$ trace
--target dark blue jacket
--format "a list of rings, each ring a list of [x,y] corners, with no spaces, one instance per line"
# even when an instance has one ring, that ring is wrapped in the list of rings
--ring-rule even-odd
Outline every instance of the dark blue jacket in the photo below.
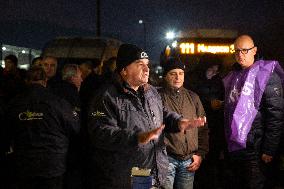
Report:
[[[14,151],[13,154],[18,175],[22,177],[31,176],[53,177],[61,175],[65,172],[66,166],[66,156],[68,152],[69,143],[79,132],[79,121],[77,113],[73,111],[70,105],[65,101],[58,98],[49,92],[49,90],[40,85],[31,85],[25,93],[18,96],[11,101],[6,112],[6,128],[12,146]]]
[[[168,163],[165,144],[163,135],[156,141],[144,145],[138,144],[138,133],[152,130],[160,126],[164,123],[173,130],[177,130],[177,122],[181,117],[177,114],[164,111],[161,99],[156,89],[148,84],[139,88],[137,93],[126,84],[115,83],[111,85],[104,91],[100,97],[95,99],[93,104],[90,108],[88,129],[92,146],[93,165],[92,169],[95,169],[97,177],[94,181],[95,183],[94,188],[121,189],[126,189],[130,188],[130,182],[131,168],[134,167],[153,169],[157,162],[159,179],[162,183],[167,175]],[[155,150],[156,156],[157,161],[155,161]]]

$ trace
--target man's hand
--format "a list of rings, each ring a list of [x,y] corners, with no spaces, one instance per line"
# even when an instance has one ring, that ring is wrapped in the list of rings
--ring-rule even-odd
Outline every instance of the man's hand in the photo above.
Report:
[[[183,132],[186,130],[191,128],[204,126],[206,122],[206,117],[198,117],[200,118],[191,119],[193,120],[185,119],[181,119],[178,124],[180,131]]]
[[[138,143],[141,144],[146,144],[150,142],[152,140],[157,140],[162,132],[165,126],[166,125],[161,125],[161,126],[148,132],[140,133],[138,135]]]
[[[192,157],[193,161],[187,168],[188,171],[190,172],[194,172],[199,169],[200,166],[202,161],[202,157],[197,155],[193,155]]]
[[[213,99],[212,101],[211,99],[211,107],[213,110],[217,110],[221,109],[223,105],[223,101],[217,99]]]
[[[273,157],[269,155],[265,154],[262,154],[262,158],[261,156],[262,161],[264,161],[266,163],[270,163],[272,161]]]

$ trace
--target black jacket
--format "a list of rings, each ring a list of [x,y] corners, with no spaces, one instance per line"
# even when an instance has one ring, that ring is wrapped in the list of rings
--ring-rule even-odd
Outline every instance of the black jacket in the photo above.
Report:
[[[18,96],[11,101],[6,112],[6,129],[10,138],[10,142],[13,147],[14,152],[13,154],[17,171],[20,177],[32,176],[53,177],[61,175],[65,172],[66,166],[66,157],[70,140],[79,133],[79,125],[77,113],[72,110],[70,105],[65,101],[58,98],[52,94],[47,89],[40,85],[32,85],[25,93]]]
[[[284,124],[284,105],[283,88],[280,77],[276,73],[272,73],[263,94],[258,112],[252,124],[251,130],[249,132],[247,138],[246,149],[237,151],[230,153],[233,159],[259,159],[262,154],[274,156],[279,146],[281,135],[281,131]]]
[[[162,125],[162,123],[166,123],[166,127],[177,127],[177,122],[181,117],[177,114],[164,111],[161,99],[156,89],[148,84],[140,88],[137,93],[125,84],[116,83],[111,85],[102,93],[101,97],[94,100],[94,104],[90,109],[88,129],[92,145],[93,168],[96,172],[97,178],[94,180],[95,184],[94,188],[102,189],[126,189],[130,188],[130,182],[131,168],[136,167],[152,169],[155,167],[155,150],[159,176],[161,183],[165,178],[168,167],[168,163],[163,134],[160,136],[159,140],[143,145],[138,144],[137,133],[149,131]]]
[[[57,83],[54,84],[49,87],[52,93],[61,98],[65,99],[72,107],[76,112],[80,113],[81,105],[79,93],[77,87],[73,84],[67,81],[63,80],[58,80]]]
[[[201,79],[199,81],[194,90],[199,96],[206,113],[206,116],[209,129],[209,151],[208,158],[213,159],[219,159],[220,155],[220,152],[224,150],[225,148],[225,144],[224,121],[224,108],[223,106],[218,109],[213,109],[211,105],[211,101],[215,99],[223,101],[224,99],[224,88],[223,84],[222,79],[219,74],[218,74],[211,78],[212,79],[207,79],[205,76]]]

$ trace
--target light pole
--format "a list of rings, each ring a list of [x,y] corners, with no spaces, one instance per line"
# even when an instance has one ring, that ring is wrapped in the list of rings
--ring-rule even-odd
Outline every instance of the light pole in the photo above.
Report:
[[[97,12],[96,19],[97,17],[96,24],[96,31],[97,29],[96,34],[96,36],[99,37],[101,36],[101,22],[100,18],[101,20],[100,15],[101,17],[100,12],[100,5],[101,7],[100,2],[100,0],[97,0],[96,3],[96,14]]]
[[[138,23],[143,25],[143,31],[144,45],[144,50],[146,50],[146,46],[147,48],[146,43],[146,26],[144,21],[140,19],[139,21],[140,22]]]
[[[175,32],[171,31],[170,31],[166,33],[166,39],[171,40],[173,40],[176,36]]]

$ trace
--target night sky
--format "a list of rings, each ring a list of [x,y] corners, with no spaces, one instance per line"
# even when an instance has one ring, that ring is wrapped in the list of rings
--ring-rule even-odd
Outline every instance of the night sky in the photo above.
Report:
[[[252,35],[261,48],[265,50],[269,57],[274,57],[283,59],[284,45],[284,0],[192,0],[180,0],[176,1],[164,0],[101,0],[101,36],[113,37],[129,43],[133,43],[143,47],[143,26],[137,22],[141,19],[145,22],[147,36],[147,49],[153,59],[158,61],[159,54],[166,42],[164,37],[167,30],[182,31],[200,28],[210,28],[233,29],[239,31],[239,33],[247,33]],[[1,10],[0,25],[0,38],[2,42],[6,43],[25,46],[35,48],[42,48],[47,41],[57,36],[69,35],[96,36],[96,1],[80,0],[28,0],[22,1],[18,0],[1,0],[0,6]]]

